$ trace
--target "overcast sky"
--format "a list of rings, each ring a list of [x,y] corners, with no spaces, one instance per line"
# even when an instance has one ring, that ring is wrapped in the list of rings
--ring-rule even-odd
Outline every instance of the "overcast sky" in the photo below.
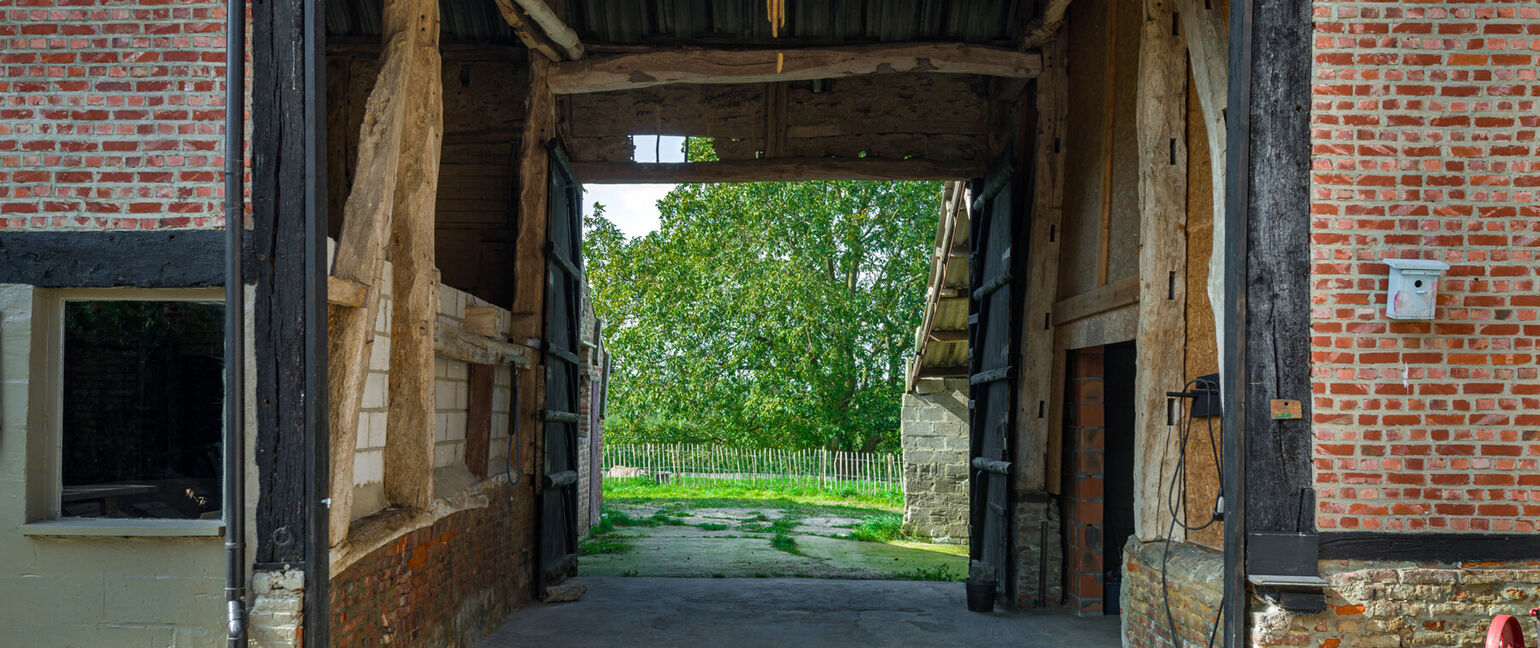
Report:
[[[629,237],[642,236],[659,228],[659,214],[656,203],[677,185],[670,184],[647,184],[609,185],[592,184],[584,186],[584,216],[592,214],[595,202],[606,206],[606,217]],[[663,162],[683,162],[683,137],[632,136],[635,161],[642,163],[657,162],[660,154]]]

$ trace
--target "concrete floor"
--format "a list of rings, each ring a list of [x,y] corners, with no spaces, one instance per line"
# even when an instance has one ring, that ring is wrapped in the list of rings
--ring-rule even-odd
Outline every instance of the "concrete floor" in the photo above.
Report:
[[[514,614],[500,630],[481,644],[479,648],[660,646],[695,648],[726,646],[737,648],[816,648],[826,646],[1019,646],[1115,648],[1121,644],[1118,616],[1079,618],[1060,612],[978,614],[967,611],[962,583],[876,580],[660,578],[592,576],[573,579],[589,588],[579,602],[551,604],[534,603]]]

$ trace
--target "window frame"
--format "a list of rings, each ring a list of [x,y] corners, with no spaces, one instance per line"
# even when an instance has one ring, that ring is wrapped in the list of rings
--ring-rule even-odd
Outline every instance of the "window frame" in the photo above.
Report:
[[[39,290],[32,319],[33,355],[31,377],[32,384],[28,428],[45,439],[32,447],[41,450],[41,462],[30,461],[29,480],[36,480],[41,507],[20,529],[25,536],[222,536],[231,503],[222,503],[220,519],[67,517],[62,514],[63,438],[63,389],[65,308],[67,303],[82,301],[167,301],[226,304],[222,287],[201,288],[66,288]],[[221,483],[230,476],[221,474]],[[222,446],[221,453],[229,451]]]

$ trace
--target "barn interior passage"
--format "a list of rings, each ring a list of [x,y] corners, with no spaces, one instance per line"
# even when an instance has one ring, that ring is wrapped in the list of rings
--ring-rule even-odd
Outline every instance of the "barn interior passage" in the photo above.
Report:
[[[1177,430],[1186,405],[1166,396],[1192,377],[1215,372],[1213,318],[1203,297],[1215,203],[1203,95],[1212,73],[1183,47],[1177,6],[1086,0],[1067,15],[1067,3],[1010,2],[917,8],[876,0],[847,8],[775,3],[743,13],[640,3],[609,5],[401,1],[342,4],[328,19],[327,81],[330,229],[338,244],[332,284],[356,288],[357,304],[332,304],[333,489],[351,491],[331,513],[336,610],[367,610],[383,592],[367,574],[408,532],[443,539],[443,568],[461,569],[456,518],[515,530],[487,540],[511,569],[486,575],[479,606],[510,607],[581,569],[576,545],[593,521],[599,422],[583,396],[606,380],[577,344],[585,269],[577,241],[582,184],[843,180],[950,180],[926,211],[939,215],[933,246],[923,229],[917,245],[932,266],[909,363],[891,370],[908,388],[902,415],[907,531],[970,545],[971,576],[992,583],[1007,608],[1067,607],[1086,615],[1118,610],[1124,549],[1174,535],[1169,519],[1206,523],[1212,504],[1193,505],[1217,489],[1212,448],[1204,446],[1170,508],[1163,488],[1177,478]],[[416,332],[455,326],[462,341],[507,355],[491,375],[491,433],[466,432],[465,459],[458,459],[459,415],[428,441],[407,422],[435,417],[432,395],[434,338]],[[636,142],[661,136],[708,143],[713,155],[674,162],[641,161]],[[383,377],[369,378],[360,360],[380,345],[388,319],[390,364]],[[1190,19],[1211,29],[1223,20],[1222,8],[1193,7]],[[465,301],[465,312],[434,310],[434,291]],[[387,431],[357,434],[383,401]],[[1185,540],[1218,548],[1219,536],[1210,528]],[[487,406],[465,403],[474,431]],[[448,379],[476,378],[449,359]],[[340,627],[362,627],[351,612],[333,616]],[[493,473],[500,460],[511,479],[476,481]],[[1104,346],[1117,368],[1091,363]],[[368,400],[371,379],[387,396]],[[1189,86],[1190,66],[1204,81]]]

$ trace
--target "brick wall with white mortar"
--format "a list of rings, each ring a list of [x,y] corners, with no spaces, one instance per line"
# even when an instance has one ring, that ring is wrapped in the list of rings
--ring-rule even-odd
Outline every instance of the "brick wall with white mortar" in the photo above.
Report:
[[[1535,289],[1540,245],[1540,103],[1540,60],[1540,6],[1533,2],[1383,2],[1316,0],[1314,10],[1312,277],[1315,465],[1319,527],[1324,530],[1535,532],[1540,509],[1540,293]],[[1452,265],[1441,282],[1436,315],[1432,321],[1395,321],[1385,318],[1386,258],[1436,259]]]
[[[28,0],[0,3],[0,229],[150,229],[222,227],[224,9],[222,0],[182,0],[138,3],[115,0]]]

